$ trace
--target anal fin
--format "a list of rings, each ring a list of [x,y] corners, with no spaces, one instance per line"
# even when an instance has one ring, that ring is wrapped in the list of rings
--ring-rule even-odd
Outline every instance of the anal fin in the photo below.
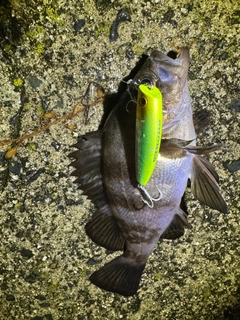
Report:
[[[120,229],[117,224],[117,223],[112,215],[108,214],[107,208],[105,208],[104,212],[95,212],[92,218],[86,225],[86,232],[89,237],[96,243],[101,246],[105,247],[106,249],[115,251],[118,250],[123,250],[125,241],[124,240]]]
[[[180,209],[179,208],[179,212],[176,213],[173,217],[170,223],[161,236],[160,239],[170,239],[174,240],[184,235],[184,232],[185,228],[191,228],[191,226],[188,222],[186,213]]]

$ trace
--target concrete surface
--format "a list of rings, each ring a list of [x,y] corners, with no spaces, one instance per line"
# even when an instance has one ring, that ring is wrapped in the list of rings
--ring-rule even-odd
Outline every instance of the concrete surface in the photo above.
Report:
[[[29,134],[41,128],[40,119],[43,113],[47,113],[52,119],[43,119],[42,126],[68,113],[79,103],[90,81],[95,81],[101,84],[108,93],[116,92],[120,81],[131,71],[142,54],[158,48],[166,52],[175,46],[191,45],[191,63],[189,75],[189,82],[194,111],[202,109],[210,113],[210,127],[199,135],[198,144],[224,143],[223,149],[211,155],[211,161],[219,173],[221,189],[229,205],[228,217],[201,205],[188,192],[189,219],[194,228],[177,241],[165,241],[158,244],[149,260],[137,296],[126,298],[103,291],[90,284],[88,276],[102,264],[111,259],[110,255],[93,243],[84,233],[84,226],[94,208],[72,182],[67,155],[77,136],[98,127],[102,114],[102,103],[91,108],[89,124],[85,125],[82,112],[66,123],[61,122],[19,144],[16,155],[10,160],[4,160],[4,155],[9,142],[1,143],[0,195],[0,319],[60,319],[126,319],[203,320],[240,319],[240,310],[239,183],[239,128],[240,84],[239,59],[240,25],[240,5],[238,0],[217,1],[157,0],[148,1],[60,0],[12,1],[3,0],[0,4],[0,83],[0,140],[6,140]],[[119,24],[119,36],[113,43],[109,41],[110,28],[120,8],[124,8],[132,19]]]

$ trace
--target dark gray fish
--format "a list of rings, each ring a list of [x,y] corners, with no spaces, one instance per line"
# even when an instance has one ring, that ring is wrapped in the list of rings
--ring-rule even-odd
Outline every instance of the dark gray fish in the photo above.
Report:
[[[218,176],[213,167],[206,159],[201,156],[219,148],[219,146],[201,147],[195,146],[195,133],[192,116],[192,109],[188,89],[187,76],[189,64],[189,48],[182,48],[177,52],[171,51],[166,55],[158,51],[154,50],[133,80],[129,83],[128,88],[109,116],[102,130],[88,133],[78,138],[78,143],[73,146],[79,149],[69,155],[76,160],[71,164],[76,170],[71,174],[77,177],[75,181],[84,194],[88,196],[96,206],[96,210],[86,227],[87,234],[94,242],[110,250],[122,250],[123,254],[111,261],[91,275],[90,279],[92,283],[103,289],[126,296],[134,295],[138,289],[141,276],[148,258],[160,238],[175,239],[183,235],[185,228],[190,228],[186,214],[181,204],[183,195],[189,178],[191,182],[191,189],[195,197],[204,204],[223,213],[227,213],[227,206],[219,190],[218,181]],[[139,188],[135,174],[135,140],[136,98],[139,83],[150,83],[158,87],[163,95],[163,134],[158,161],[152,176],[147,184],[143,189]]]

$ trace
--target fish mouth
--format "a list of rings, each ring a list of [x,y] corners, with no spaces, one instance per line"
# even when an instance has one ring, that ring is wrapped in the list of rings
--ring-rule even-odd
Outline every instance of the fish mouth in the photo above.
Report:
[[[178,82],[185,82],[188,71],[189,63],[189,50],[186,46],[177,50],[172,50],[165,54],[155,49],[151,54],[148,61],[150,69],[154,70],[154,71],[158,78],[158,80],[155,85],[159,86],[159,90],[161,85],[171,84],[174,84],[174,79],[178,78]]]
[[[187,57],[189,53],[189,49],[185,47],[174,50],[171,50],[166,54],[163,53],[158,50],[154,50],[151,54],[149,58],[155,63],[162,64],[169,66],[169,67],[174,66],[181,66],[183,62]]]
[[[171,50],[167,53],[167,57],[168,56],[173,59],[176,60],[174,59],[178,58],[181,53],[182,52],[180,52],[176,50],[177,51],[173,50]]]
[[[186,75],[188,70],[189,64],[189,50],[186,46],[175,50],[171,50],[166,54],[165,54],[158,50],[154,50],[148,58],[142,69],[139,72],[133,80],[133,82],[137,85],[145,83],[157,86],[161,91],[161,86],[168,83],[174,82],[174,79],[176,76],[180,79]],[[182,80],[185,81],[185,79]]]
[[[182,60],[188,59],[189,57],[189,48],[187,47],[180,47],[175,50],[171,50],[167,53],[165,54],[158,50],[157,49],[152,51],[150,57],[154,59],[160,63],[164,63],[165,62],[169,64],[170,65],[181,65]]]
[[[146,62],[147,66],[147,69],[151,75],[152,84],[156,86],[160,90],[162,94],[163,104],[162,110],[163,114],[163,121],[164,131],[168,126],[172,127],[173,123],[179,121],[185,114],[184,104],[180,103],[183,98],[183,93],[186,88],[186,82],[188,73],[189,61],[189,50],[187,47],[183,47],[176,50],[171,50],[166,54],[163,53],[157,50],[153,51]]]
[[[132,81],[130,86],[128,87],[128,91],[132,100],[136,101],[137,99],[138,89],[140,84],[147,84],[155,86],[159,89],[162,94],[163,102],[164,123],[168,122],[172,118],[177,116],[180,111],[177,105],[178,101],[181,101],[184,88],[185,88],[189,64],[189,49],[186,47],[182,47],[175,50],[171,50],[166,54],[158,50],[154,50],[148,58],[145,63]]]

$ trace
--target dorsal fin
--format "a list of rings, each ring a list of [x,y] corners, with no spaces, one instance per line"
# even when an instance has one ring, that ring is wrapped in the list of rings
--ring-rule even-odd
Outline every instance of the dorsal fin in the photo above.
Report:
[[[99,210],[107,204],[107,200],[102,181],[101,164],[101,151],[102,135],[102,131],[98,130],[100,131],[91,132],[79,137],[77,143],[71,146],[79,149],[73,152],[68,156],[76,160],[69,165],[74,166],[75,170],[70,175],[75,176],[78,178],[73,182],[79,184],[79,189],[83,190],[83,194],[88,196],[88,197],[94,204]]]
[[[75,159],[75,161],[69,164],[75,168],[71,175],[78,177],[74,182],[79,184],[79,189],[83,190],[83,194],[88,196],[89,199],[93,202],[97,209],[92,218],[86,225],[86,231],[89,237],[96,243],[110,250],[123,250],[124,246],[124,240],[122,236],[121,231],[112,215],[108,202],[103,183],[101,167],[102,131],[99,130],[94,132],[90,132],[78,138],[78,142],[72,146],[79,150],[73,152],[68,156]]]

